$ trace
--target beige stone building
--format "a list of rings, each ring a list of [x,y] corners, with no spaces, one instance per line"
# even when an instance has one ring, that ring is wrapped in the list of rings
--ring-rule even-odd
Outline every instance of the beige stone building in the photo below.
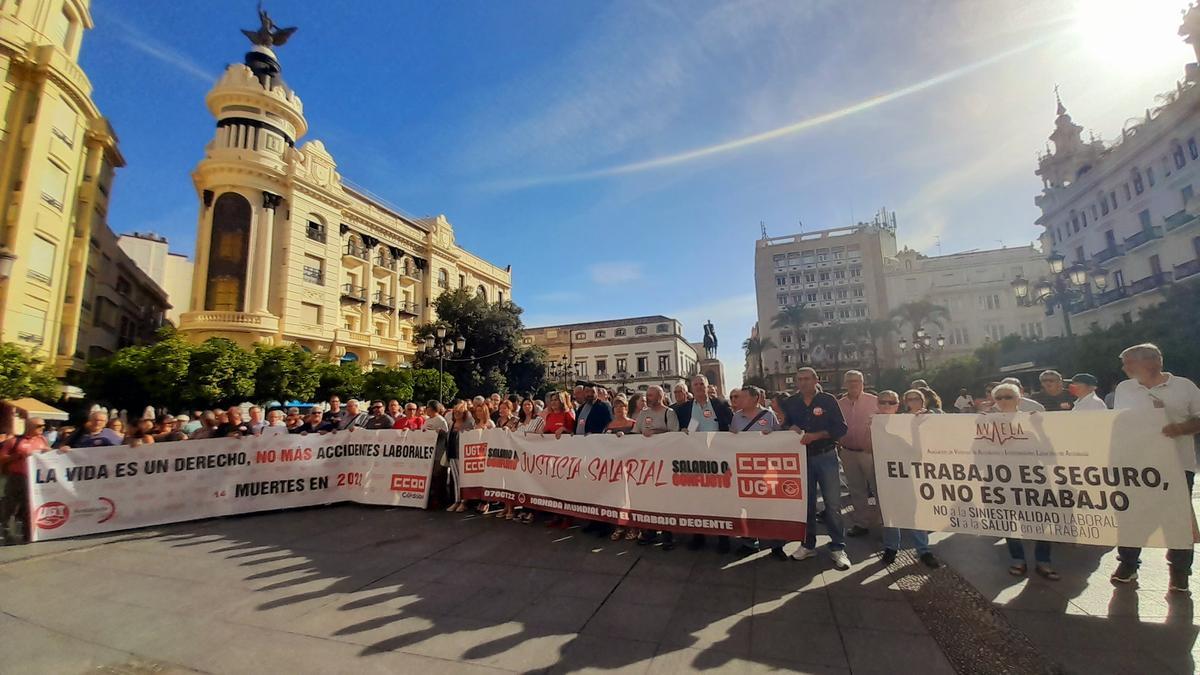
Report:
[[[300,97],[282,80],[279,62],[271,48],[255,44],[243,62],[230,65],[205,99],[209,110],[217,121],[215,135],[193,175],[200,204],[190,311],[180,316],[180,329],[193,341],[221,335],[248,346],[256,342],[295,343],[329,360],[360,361],[364,366],[409,364],[419,346],[412,341],[415,326],[434,319],[431,301],[445,289],[465,287],[495,302],[511,298],[511,269],[496,266],[456,246],[453,225],[443,216],[416,219],[342,179],[333,156],[318,139],[296,146],[308,129]]]
[[[0,228],[0,252],[16,256],[9,277],[0,284],[0,341],[15,342],[30,348],[53,363],[60,374],[80,366],[90,347],[80,335],[110,320],[95,317],[94,293],[87,285],[96,285],[97,256],[111,235],[105,224],[114,168],[124,165],[114,133],[91,99],[92,84],[77,63],[84,31],[92,27],[88,0],[0,0],[0,67],[4,74],[4,86],[0,88]],[[117,332],[121,321],[114,319]]]
[[[884,275],[884,260],[897,255],[895,216],[883,211],[873,222],[833,229],[776,237],[764,237],[755,243],[755,280],[759,338],[769,337],[775,346],[762,352],[769,388],[777,390],[792,389],[794,373],[802,365],[814,365],[825,378],[830,359],[820,347],[809,350],[812,330],[828,325],[886,318],[889,312]],[[775,316],[791,305],[814,309],[815,317],[800,334],[771,327]],[[856,360],[851,356],[842,360],[844,368]]]
[[[121,248],[145,274],[166,292],[167,300],[171,306],[166,315],[166,319],[178,327],[180,314],[189,311],[193,274],[193,263],[185,255],[170,251],[167,239],[154,234],[134,232],[120,235],[116,241]]]

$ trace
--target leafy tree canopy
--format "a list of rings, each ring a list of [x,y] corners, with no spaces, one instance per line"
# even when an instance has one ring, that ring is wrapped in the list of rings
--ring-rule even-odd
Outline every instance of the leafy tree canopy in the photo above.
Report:
[[[2,343],[0,347],[0,399],[11,399],[31,397],[48,402],[58,399],[59,385],[52,372],[41,360],[25,349],[13,343]]]

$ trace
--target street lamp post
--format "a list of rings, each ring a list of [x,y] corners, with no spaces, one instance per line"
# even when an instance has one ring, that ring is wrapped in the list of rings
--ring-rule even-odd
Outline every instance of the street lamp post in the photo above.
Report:
[[[1025,305],[1044,304],[1050,309],[1057,305],[1061,309],[1065,333],[1069,340],[1074,337],[1070,317],[1071,303],[1087,292],[1089,280],[1102,293],[1107,285],[1107,275],[1100,267],[1090,270],[1079,262],[1066,268],[1064,256],[1056,252],[1047,257],[1051,275],[1050,279],[1041,279],[1031,287],[1029,281],[1019,276],[1011,283],[1018,302]]]
[[[926,354],[936,350],[944,349],[946,341],[944,335],[940,334],[935,338],[927,334],[924,327],[918,326],[914,332],[911,344],[919,370],[924,370],[926,366]],[[898,347],[902,354],[909,348],[910,344],[907,338],[901,337],[898,342]]]
[[[432,354],[436,354],[439,360],[439,402],[444,398],[444,362],[447,355],[452,355],[456,351],[461,352],[465,349],[466,341],[463,337],[447,338],[447,328],[439,325],[435,330],[436,338],[432,336],[426,338],[421,347],[423,351]]]
[[[547,370],[551,379],[564,385],[568,385],[572,382],[578,379],[577,367],[569,362],[568,356],[563,355],[559,361],[550,364]]]
[[[613,375],[613,379],[617,380],[620,383],[618,391],[620,393],[625,393],[626,385],[633,377],[627,370],[619,370]]]

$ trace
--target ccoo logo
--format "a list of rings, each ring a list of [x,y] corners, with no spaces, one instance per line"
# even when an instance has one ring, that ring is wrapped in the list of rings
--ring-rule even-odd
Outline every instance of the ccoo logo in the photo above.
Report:
[[[35,522],[38,527],[47,530],[55,529],[66,523],[69,517],[70,510],[66,504],[57,501],[46,503],[38,507],[35,514]]]

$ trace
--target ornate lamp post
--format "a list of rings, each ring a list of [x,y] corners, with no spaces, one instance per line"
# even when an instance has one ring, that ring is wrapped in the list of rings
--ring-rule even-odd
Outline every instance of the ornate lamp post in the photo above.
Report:
[[[466,341],[464,337],[451,338],[447,337],[447,328],[439,325],[436,329],[436,338],[432,336],[426,338],[421,347],[422,351],[437,356],[439,361],[439,401],[444,398],[444,362],[447,356],[452,355],[457,351],[461,352],[465,349]]]
[[[1089,280],[1100,292],[1104,291],[1107,285],[1107,278],[1105,272],[1098,268],[1091,270],[1079,263],[1066,267],[1064,256],[1056,252],[1047,257],[1051,275],[1050,279],[1042,279],[1031,286],[1028,280],[1018,276],[1011,284],[1018,303],[1028,306],[1036,304],[1044,304],[1050,309],[1056,306],[1061,307],[1065,333],[1068,338],[1074,338],[1070,317],[1071,303],[1087,294]]]
[[[578,379],[577,367],[569,362],[568,356],[563,355],[559,361],[551,363],[546,371],[552,380],[564,385],[567,385]]]
[[[613,375],[613,379],[617,380],[619,383],[618,393],[625,393],[626,385],[633,377],[630,373],[625,370],[619,370]]]
[[[924,370],[926,366],[926,354],[938,350],[944,349],[945,337],[941,334],[934,338],[927,334],[923,327],[918,327],[914,333],[913,340],[911,344],[919,370]],[[909,348],[910,344],[907,338],[901,337],[898,342],[898,347],[902,354]]]

